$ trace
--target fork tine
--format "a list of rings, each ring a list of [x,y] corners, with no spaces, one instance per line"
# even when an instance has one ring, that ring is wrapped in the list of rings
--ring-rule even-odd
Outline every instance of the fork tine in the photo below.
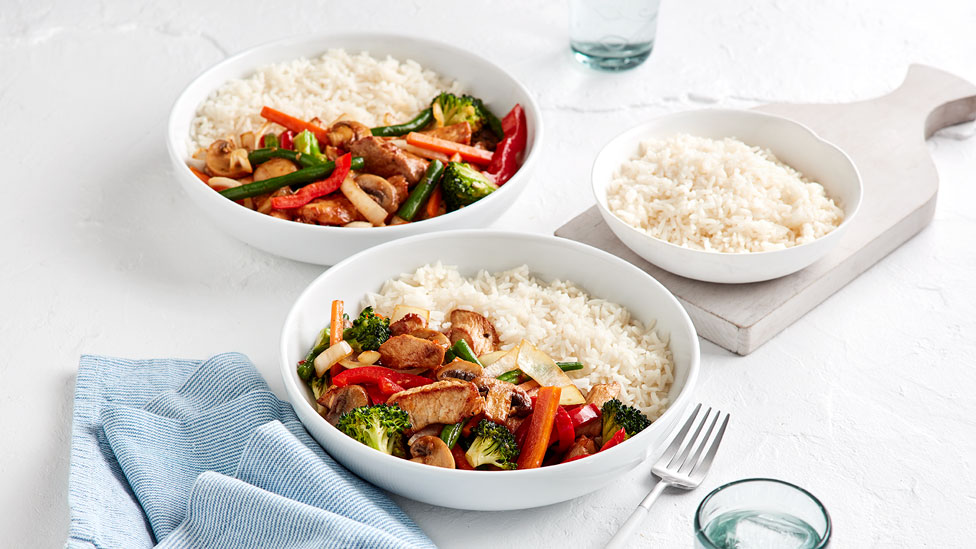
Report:
[[[723,421],[718,431],[702,461],[695,466],[690,475],[703,478],[708,471],[714,459],[726,430],[730,418],[730,414],[726,413]]]
[[[693,434],[685,438],[679,451],[677,456],[674,457],[668,465],[669,468],[673,467],[677,468],[687,460],[688,455],[701,432],[704,425],[713,409],[710,407],[705,413],[700,422],[696,422],[697,426]]]
[[[677,452],[681,442],[691,428],[703,404],[699,403],[692,412],[686,422],[681,429],[675,436],[663,455],[659,459],[656,463],[661,464],[668,463]]]
[[[694,451],[690,458],[680,464],[679,473],[690,474],[700,460],[703,453],[709,446],[708,443],[714,429],[722,415],[721,411],[717,410],[711,421],[705,434],[698,440],[698,444],[694,447]],[[707,415],[703,424],[707,422]]]

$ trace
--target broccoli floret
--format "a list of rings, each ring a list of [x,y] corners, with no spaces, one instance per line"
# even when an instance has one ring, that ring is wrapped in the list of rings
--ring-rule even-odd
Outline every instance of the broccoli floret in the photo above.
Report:
[[[466,121],[470,124],[472,132],[477,132],[486,122],[485,117],[479,108],[479,101],[475,98],[467,95],[460,97],[448,92],[443,92],[432,100],[431,106],[436,114],[435,106],[439,108],[443,116],[442,121],[444,125],[460,124]]]
[[[466,163],[460,162],[449,162],[445,169],[441,183],[447,207],[452,211],[471,204],[490,194],[499,188],[496,185]]]
[[[390,455],[405,456],[405,450],[403,440],[404,430],[410,427],[410,421],[407,412],[395,405],[378,404],[380,405],[358,407],[342,415],[336,426],[340,430],[352,438],[370,447]]]
[[[443,116],[441,122],[445,125],[457,124],[467,121],[471,127],[472,133],[476,133],[486,126],[498,139],[502,139],[504,135],[500,120],[484,104],[481,99],[468,95],[464,95],[460,97],[448,92],[441,92],[431,103],[432,109],[436,112],[435,105],[439,108]]]
[[[512,433],[505,427],[485,419],[482,419],[473,431],[475,438],[465,454],[468,461],[473,468],[486,464],[491,464],[504,469],[516,469],[515,461],[519,454],[519,449]]]
[[[372,307],[366,307],[354,322],[351,327],[344,330],[343,338],[357,353],[368,350],[378,350],[381,344],[390,338],[390,320],[374,314]]]
[[[602,405],[602,434],[604,443],[609,440],[619,429],[624,428],[627,439],[635,435],[651,424],[651,421],[641,412],[637,409],[631,406],[625,405],[617,399],[611,399]]]

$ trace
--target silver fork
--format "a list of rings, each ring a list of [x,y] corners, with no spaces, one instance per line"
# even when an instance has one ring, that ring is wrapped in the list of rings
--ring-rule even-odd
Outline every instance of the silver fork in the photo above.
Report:
[[[702,404],[699,403],[660,459],[652,466],[652,474],[658,477],[658,482],[625,522],[621,526],[607,545],[606,549],[620,549],[627,547],[626,540],[647,516],[650,507],[667,486],[671,486],[689,491],[699,486],[707,473],[713,461],[726,429],[730,416],[717,410],[712,415],[712,408],[708,409],[702,417],[698,417]],[[715,436],[711,436],[720,419],[721,423]],[[707,422],[708,426],[704,436],[700,436]]]

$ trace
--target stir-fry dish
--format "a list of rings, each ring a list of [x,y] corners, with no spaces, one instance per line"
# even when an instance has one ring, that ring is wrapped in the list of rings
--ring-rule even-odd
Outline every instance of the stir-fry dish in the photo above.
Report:
[[[518,103],[501,121],[477,98],[444,92],[435,97],[429,106],[411,120],[398,125],[369,128],[359,122],[341,119],[325,127],[319,119],[305,121],[266,106],[260,112],[266,122],[260,131],[219,139],[195,154],[189,168],[215,191],[243,206],[277,218],[311,224],[353,227],[396,225],[428,219],[471,205],[504,185],[519,169],[527,142],[526,115]]]
[[[429,328],[429,310],[403,305],[396,306],[391,318],[384,318],[367,307],[350,323],[342,301],[332,302],[331,321],[297,367],[298,375],[309,385],[321,415],[349,437],[386,454],[429,465],[468,470],[500,470],[529,469],[577,460],[611,448],[646,428],[652,422],[636,408],[619,401],[620,383],[596,384],[584,395],[565,372],[584,368],[576,361],[558,362],[524,339],[511,349],[499,350],[499,337],[491,321],[477,312],[456,308],[447,315],[451,325],[443,332]]]

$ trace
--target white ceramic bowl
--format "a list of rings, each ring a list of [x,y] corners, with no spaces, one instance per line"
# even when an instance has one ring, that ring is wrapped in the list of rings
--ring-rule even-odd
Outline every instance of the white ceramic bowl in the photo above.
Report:
[[[386,34],[353,33],[322,35],[284,40],[257,47],[231,57],[209,69],[194,80],[177,99],[169,119],[167,145],[177,178],[189,197],[219,228],[256,248],[299,261],[330,265],[358,251],[401,237],[448,229],[487,227],[512,204],[528,184],[538,156],[543,133],[541,112],[532,96],[513,76],[484,58],[451,45],[424,39]],[[468,207],[430,220],[397,226],[370,228],[347,228],[311,225],[278,219],[250,210],[222,197],[196,178],[186,165],[190,123],[197,109],[209,94],[229,79],[249,76],[254,70],[271,63],[319,55],[331,48],[343,48],[350,51],[368,51],[377,58],[389,55],[400,60],[411,59],[445,77],[458,80],[468,92],[480,98],[499,116],[503,116],[518,102],[525,109],[528,125],[528,144],[523,164],[517,173],[496,192]]]
[[[281,371],[287,394],[303,424],[334,458],[363,478],[391,492],[422,502],[453,508],[479,510],[507,510],[543,506],[583,495],[598,489],[663,450],[662,444],[689,404],[699,369],[699,348],[696,332],[686,312],[663,286],[641,270],[616,257],[596,249],[564,239],[497,231],[471,230],[420,235],[361,252],[326,271],[308,286],[291,309],[283,328],[280,349]],[[657,320],[658,329],[670,334],[675,380],[670,393],[672,404],[663,416],[628,442],[583,460],[531,470],[492,472],[442,469],[415,463],[378,452],[344,435],[315,412],[311,393],[297,375],[295,366],[312,344],[318,331],[329,322],[329,305],[333,299],[344,299],[354,310],[367,292],[378,291],[385,280],[437,261],[458,266],[465,275],[474,275],[480,268],[495,272],[527,264],[534,274],[548,280],[555,278],[573,280],[592,294],[625,305],[642,322]]]
[[[799,271],[825,256],[839,243],[858,210],[862,196],[862,183],[856,167],[842,150],[819,137],[806,126],[782,117],[753,111],[708,109],[676,113],[659,117],[624,132],[608,143],[597,156],[592,171],[592,187],[600,213],[614,234],[629,248],[648,261],[668,271],[688,278],[717,283],[748,283],[773,279]],[[707,138],[734,137],[750,145],[768,148],[782,161],[823,185],[829,197],[833,198],[845,212],[845,219],[839,227],[815,241],[782,250],[747,253],[726,253],[688,249],[648,235],[621,220],[610,212],[607,203],[607,188],[618,168],[626,161],[637,156],[639,143],[646,139],[667,137],[679,132]]]

